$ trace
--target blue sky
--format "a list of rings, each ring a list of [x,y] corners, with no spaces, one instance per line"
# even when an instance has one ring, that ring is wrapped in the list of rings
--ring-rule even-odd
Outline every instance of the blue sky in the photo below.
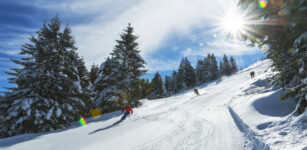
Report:
[[[150,78],[157,70],[164,75],[170,74],[172,70],[177,69],[182,57],[188,57],[194,67],[198,59],[202,59],[209,53],[214,53],[219,60],[223,54],[230,56],[234,56],[238,64],[239,68],[243,68],[264,57],[264,52],[256,47],[247,47],[245,43],[237,40],[229,39],[218,29],[218,23],[225,15],[230,10],[236,9],[237,4],[237,0],[160,0],[91,0],[87,1],[81,0],[55,0],[51,1],[43,0],[29,0],[25,1],[17,0],[10,0],[8,1],[0,1],[0,92],[4,87],[11,86],[7,82],[7,76],[4,72],[17,66],[10,61],[10,58],[19,59],[18,53],[22,44],[27,43],[29,35],[36,35],[35,33],[42,25],[44,20],[48,21],[58,13],[63,25],[69,24],[75,37],[79,54],[84,57],[87,67],[91,66],[93,63],[98,64],[102,63],[112,50],[116,40],[121,32],[130,22],[135,29],[135,33],[139,36],[138,42],[141,53],[147,63],[146,67],[149,71],[146,77]]]

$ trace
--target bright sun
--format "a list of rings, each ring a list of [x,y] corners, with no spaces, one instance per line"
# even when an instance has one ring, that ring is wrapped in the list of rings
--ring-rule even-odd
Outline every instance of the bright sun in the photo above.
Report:
[[[242,18],[239,17],[241,16],[236,16],[232,15],[234,16],[226,16],[228,17],[224,18],[223,23],[222,27],[223,25],[223,27],[226,31],[234,34],[240,32],[240,31],[242,28],[244,24],[244,22]]]
[[[236,38],[240,38],[240,35],[245,32],[246,28],[245,30],[246,23],[245,18],[243,16],[233,12],[234,13],[226,13],[228,14],[224,16],[219,19],[219,28],[223,33],[231,36],[232,37]]]

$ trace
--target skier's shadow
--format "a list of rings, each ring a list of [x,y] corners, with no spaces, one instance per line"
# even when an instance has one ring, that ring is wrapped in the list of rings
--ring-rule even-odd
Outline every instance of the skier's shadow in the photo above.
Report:
[[[120,120],[106,127],[98,129],[88,134],[91,134],[101,131],[109,129],[117,125],[123,121],[124,120]]]

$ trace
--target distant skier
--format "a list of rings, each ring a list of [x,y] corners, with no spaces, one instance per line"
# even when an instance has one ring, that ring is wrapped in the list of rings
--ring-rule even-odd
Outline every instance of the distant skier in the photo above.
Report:
[[[122,109],[122,112],[125,111],[124,115],[122,116],[121,120],[125,120],[128,115],[133,114],[133,112],[132,108],[128,103],[125,108]]]
[[[198,89],[194,88],[194,93],[198,95],[200,95],[198,91]]]
[[[254,71],[250,72],[251,79],[252,78],[254,78],[255,74],[255,72]]]

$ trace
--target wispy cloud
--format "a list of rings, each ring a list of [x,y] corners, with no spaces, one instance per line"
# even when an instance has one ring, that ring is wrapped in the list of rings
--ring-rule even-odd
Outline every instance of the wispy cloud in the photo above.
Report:
[[[20,50],[9,50],[5,51],[0,51],[4,54],[5,54],[14,56],[18,54],[19,54]]]
[[[207,46],[203,46],[195,48],[189,48],[182,52],[184,56],[207,56],[208,53],[213,53],[217,56],[223,56],[224,54],[230,56],[246,55],[253,54],[259,52],[259,49],[255,47],[250,47],[245,45],[247,44],[241,41],[222,38],[218,38],[216,39],[212,39],[211,41],[205,42]]]
[[[68,23],[72,27],[73,35],[75,36],[80,55],[83,56],[88,67],[93,63],[99,64],[102,63],[112,50],[116,43],[115,40],[119,39],[119,35],[126,27],[130,22],[135,29],[135,33],[140,37],[138,40],[141,54],[147,62],[147,69],[154,71],[172,70],[178,67],[181,58],[158,59],[151,56],[163,46],[168,45],[167,40],[175,36],[188,37],[191,42],[199,42],[196,47],[192,47],[188,49],[175,45],[171,46],[170,50],[177,53],[182,54],[182,56],[197,56],[195,55],[205,56],[209,53],[215,53],[216,55],[231,54],[252,54],[255,50],[247,47],[240,43],[236,43],[224,38],[215,38],[208,40],[198,41],[214,31],[206,28],[214,28],[216,19],[223,14],[223,10],[236,7],[238,0],[143,0],[90,0],[92,1],[76,0],[72,1],[68,0],[56,0],[52,1],[40,0],[35,0],[23,1],[11,0],[16,4],[28,6],[24,11],[32,9],[32,16],[36,16],[37,12],[43,12],[39,21],[43,18],[48,19],[58,13],[64,24]],[[26,37],[17,37],[4,43],[0,43],[5,45],[14,44],[10,47],[19,47],[27,40],[28,34],[21,34]],[[25,28],[22,32],[30,32],[34,33],[32,26]],[[4,53],[10,55],[15,55],[18,51],[5,51]],[[204,30],[195,33],[194,28],[203,28]],[[24,22],[28,24],[28,19]]]
[[[178,60],[173,60],[167,59],[163,61],[160,60],[162,59],[159,59],[151,58],[147,60],[147,64],[146,68],[148,71],[148,73],[153,73],[157,71],[168,71],[177,69],[179,65],[180,61]]]
[[[139,1],[135,0],[132,6],[126,4],[126,8],[120,9],[116,9],[117,13],[114,15],[112,8],[118,6],[115,4],[106,9],[101,15],[96,16],[95,20],[87,24],[73,25],[73,31],[76,37],[80,52],[89,64],[93,62],[102,62],[112,50],[115,44],[115,40],[119,38],[119,34],[126,26],[130,21],[135,28],[135,33],[140,37],[139,39],[141,54],[146,58],[150,57],[149,55],[156,50],[162,45],[168,43],[163,43],[172,35],[184,35],[188,36],[194,27],[207,26],[214,18],[217,10],[221,9],[224,5],[229,3],[229,0],[217,0],[213,1],[209,0],[196,0],[192,1],[184,0],[147,0]],[[91,9],[90,11],[96,10],[105,5],[109,6],[108,1],[100,4],[96,1],[91,4],[83,4],[88,7],[82,7],[82,9]],[[83,6],[81,1],[78,1],[78,6]],[[113,14],[108,17],[104,14]],[[236,0],[232,1],[236,4]]]
[[[5,57],[0,57],[0,61],[10,61],[10,59]]]

